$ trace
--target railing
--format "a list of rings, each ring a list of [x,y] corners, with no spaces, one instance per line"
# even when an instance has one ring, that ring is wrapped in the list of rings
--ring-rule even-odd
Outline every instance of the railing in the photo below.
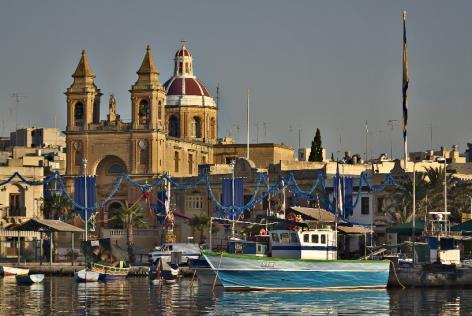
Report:
[[[0,237],[25,237],[40,238],[41,235],[40,232],[32,231],[16,231],[0,229]]]
[[[160,231],[156,229],[135,229],[137,228],[133,229],[133,233],[134,237],[145,237],[156,236],[158,235]],[[109,237],[125,237],[127,232],[126,233],[126,229],[104,229],[103,232],[104,237],[108,236]]]

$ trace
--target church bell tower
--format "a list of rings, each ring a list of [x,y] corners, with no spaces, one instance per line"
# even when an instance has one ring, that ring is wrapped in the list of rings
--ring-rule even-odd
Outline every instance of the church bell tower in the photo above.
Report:
[[[72,76],[74,80],[72,84],[65,93],[67,97],[67,131],[75,131],[88,130],[91,123],[98,124],[100,117],[100,98],[102,94],[95,84],[94,81],[95,76],[89,64],[85,50],[83,50],[80,60]]]

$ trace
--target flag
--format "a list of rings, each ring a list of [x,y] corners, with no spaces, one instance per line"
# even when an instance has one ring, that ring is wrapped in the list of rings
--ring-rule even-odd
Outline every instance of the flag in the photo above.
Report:
[[[406,11],[403,11],[403,56],[402,60],[403,68],[402,85],[403,107],[403,132],[404,140],[406,140],[407,134],[408,111],[407,92],[409,83],[408,68],[408,53],[407,48],[406,25]]]

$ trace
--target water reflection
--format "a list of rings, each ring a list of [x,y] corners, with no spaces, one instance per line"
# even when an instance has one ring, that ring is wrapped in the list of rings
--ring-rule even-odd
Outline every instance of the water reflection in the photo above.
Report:
[[[276,292],[223,292],[219,287],[212,291],[211,287],[199,286],[196,282],[190,288],[190,280],[182,280],[173,285],[153,284],[143,277],[104,283],[84,283],[78,284],[70,277],[47,277],[43,283],[30,286],[17,286],[14,277],[0,278],[0,310],[2,314],[11,315],[29,314],[44,315],[64,314],[85,315],[180,315],[185,314],[232,315],[236,314],[249,315],[255,314],[288,315],[365,315],[369,314],[382,315],[461,315],[472,312],[472,289],[400,289],[357,291]]]

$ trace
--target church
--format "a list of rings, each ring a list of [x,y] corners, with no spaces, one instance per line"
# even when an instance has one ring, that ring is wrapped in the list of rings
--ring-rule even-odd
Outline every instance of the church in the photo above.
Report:
[[[72,191],[73,176],[83,175],[85,171],[90,175],[96,175],[97,201],[109,193],[116,178],[123,172],[127,173],[133,180],[144,183],[164,173],[180,178],[196,176],[199,172],[198,165],[227,164],[232,160],[246,155],[246,144],[232,144],[231,139],[218,139],[218,108],[207,87],[195,76],[191,52],[183,45],[174,55],[174,74],[163,85],[149,45],[147,48],[142,62],[137,72],[137,79],[129,91],[131,95],[131,122],[124,122],[116,110],[116,100],[112,94],[109,99],[109,109],[106,120],[102,120],[100,114],[100,101],[103,94],[94,81],[95,77],[84,50],[72,76],[74,81],[65,93],[67,97],[67,118],[66,137],[67,159],[66,168],[67,186]],[[268,143],[251,145],[250,151],[258,168],[267,168],[269,164],[285,160],[293,160],[293,149],[289,146]],[[122,184],[121,188],[104,208],[101,217],[105,223],[111,212],[139,199],[141,193]],[[84,168],[84,159],[88,162]]]

